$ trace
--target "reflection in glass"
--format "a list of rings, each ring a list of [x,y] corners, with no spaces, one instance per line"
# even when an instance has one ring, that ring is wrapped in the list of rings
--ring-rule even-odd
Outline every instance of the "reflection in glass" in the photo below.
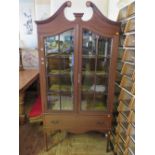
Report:
[[[82,79],[81,84],[82,82],[81,91],[81,108],[82,110],[101,111],[105,111],[107,107],[107,99],[108,79],[108,73],[110,61],[111,51],[111,39],[100,36],[88,30],[83,30],[83,36],[82,57]]]
[[[73,79],[74,59],[74,53],[73,48],[74,50],[73,44],[74,40],[73,35],[74,31],[70,30],[65,32],[58,35],[46,37],[44,41],[45,43],[45,53],[47,61],[46,67],[47,77],[47,87],[48,99],[47,97],[48,104],[47,106],[49,110],[73,110]]]

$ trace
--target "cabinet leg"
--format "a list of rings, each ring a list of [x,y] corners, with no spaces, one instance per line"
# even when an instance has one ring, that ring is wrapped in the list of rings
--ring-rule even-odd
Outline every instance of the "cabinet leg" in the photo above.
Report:
[[[107,139],[107,143],[106,152],[109,152],[111,150],[110,139],[111,132],[109,131],[106,135]]]
[[[44,135],[45,147],[45,151],[48,151],[48,146],[47,137],[47,133],[45,131]]]

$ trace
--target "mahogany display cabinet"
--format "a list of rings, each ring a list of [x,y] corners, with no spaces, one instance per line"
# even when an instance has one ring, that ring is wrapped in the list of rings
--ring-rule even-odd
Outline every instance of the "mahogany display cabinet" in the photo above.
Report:
[[[106,18],[91,1],[86,3],[87,7],[91,7],[93,11],[93,14],[90,20],[86,21],[82,20],[83,13],[74,13],[75,19],[74,21],[67,20],[64,14],[64,9],[71,6],[71,2],[67,1],[61,6],[54,15],[47,19],[42,21],[36,21],[38,34],[38,47],[39,53],[40,75],[41,93],[43,113],[43,122],[45,137],[47,137],[47,132],[53,130],[60,130],[75,133],[80,133],[90,131],[97,131],[107,133],[111,130],[112,115],[114,98],[114,87],[117,55],[119,38],[120,23],[112,21]]]

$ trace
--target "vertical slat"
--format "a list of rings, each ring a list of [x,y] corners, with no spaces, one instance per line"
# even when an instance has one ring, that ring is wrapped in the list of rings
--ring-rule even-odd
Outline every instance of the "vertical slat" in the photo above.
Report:
[[[108,102],[107,100],[108,104],[108,111],[111,112],[113,111],[113,108],[114,94],[115,78],[116,76],[115,72],[116,70],[117,58],[116,60],[117,56],[118,50],[119,37],[120,36],[116,35],[113,37],[112,48],[112,54],[110,63],[109,72],[108,91]]]

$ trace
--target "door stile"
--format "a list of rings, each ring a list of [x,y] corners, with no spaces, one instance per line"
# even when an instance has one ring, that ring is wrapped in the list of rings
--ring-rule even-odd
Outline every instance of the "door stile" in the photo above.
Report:
[[[109,72],[108,87],[108,101],[107,99],[108,107],[108,112],[112,113],[113,109],[114,100],[114,96],[115,82],[116,71],[117,59],[118,47],[119,37],[115,35],[114,37],[113,35],[112,46],[112,50],[111,48],[112,54],[111,56],[112,58],[110,62]]]
[[[81,24],[77,23],[75,29],[75,41],[74,48],[75,46],[74,52],[75,50],[74,61],[74,66],[75,64],[74,69],[74,100],[75,112],[78,113],[79,111],[79,104],[80,84],[81,83],[80,80],[81,80],[79,72],[79,68],[80,64],[79,59],[80,61],[79,55],[80,51],[79,53],[80,49],[80,39],[81,41],[80,36],[81,36],[80,33],[80,25]]]
[[[46,61],[45,57],[45,53],[44,49],[45,51],[43,44],[44,46],[44,40],[43,36],[40,36],[38,40],[39,42],[39,56],[40,62],[39,60],[40,65],[39,63],[40,67],[39,66],[40,70],[40,83],[41,87],[40,85],[41,90],[40,88],[41,93],[42,109],[43,113],[46,113],[47,111],[47,103],[46,94],[47,96],[46,91],[46,79],[45,81],[46,77],[46,73],[45,69],[46,65],[45,59]]]
[[[78,63],[79,61],[78,68],[78,114],[81,110],[81,88],[82,74],[82,41],[83,41],[82,37],[83,39],[82,34],[82,27],[83,26],[79,25],[79,44],[78,59]]]

